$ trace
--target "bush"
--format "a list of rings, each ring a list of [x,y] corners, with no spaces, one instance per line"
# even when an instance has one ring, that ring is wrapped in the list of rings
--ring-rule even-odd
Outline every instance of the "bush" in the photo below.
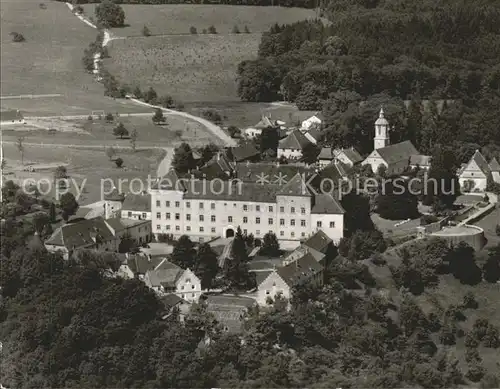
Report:
[[[151,32],[147,26],[145,25],[144,24],[142,31],[142,35],[146,37],[147,37],[151,36]]]
[[[240,31],[237,25],[235,25],[232,30],[232,33],[235,34],[239,34],[240,32]]]
[[[115,161],[116,166],[119,168],[121,168],[123,164],[123,162],[124,162],[122,158],[118,157]]]
[[[212,25],[208,28],[208,33],[211,34],[217,34],[217,32],[216,28]]]
[[[22,34],[15,32],[11,32],[10,34],[12,37],[13,42],[24,42],[25,40],[24,36]]]
[[[196,27],[192,26],[191,26],[189,30],[190,32],[190,34],[197,34],[197,30]]]
[[[112,113],[107,113],[105,116],[105,120],[108,122],[112,122],[114,121],[114,117]]]
[[[108,0],[103,0],[95,9],[95,14],[97,19],[97,23],[102,26],[107,28],[110,27],[123,27],[125,19],[125,13],[120,5]]]
[[[469,364],[469,369],[467,373],[466,372],[466,377],[473,382],[477,382],[481,380],[484,376],[485,374],[485,370],[480,361],[476,361]]]
[[[374,265],[379,266],[383,266],[387,264],[387,262],[385,258],[383,258],[380,254],[376,254],[371,257],[371,261]]]
[[[245,25],[244,30],[245,33],[249,34],[250,32],[249,28],[247,28],[249,27]]]

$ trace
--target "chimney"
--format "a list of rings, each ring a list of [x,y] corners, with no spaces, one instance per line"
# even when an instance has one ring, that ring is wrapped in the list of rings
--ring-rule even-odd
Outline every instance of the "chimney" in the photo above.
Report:
[[[277,167],[281,166],[280,165],[279,159],[276,164]]]
[[[247,159],[246,164],[247,167],[250,166],[250,161],[248,160]]]
[[[217,156],[217,161],[220,161],[220,153],[218,153]]]

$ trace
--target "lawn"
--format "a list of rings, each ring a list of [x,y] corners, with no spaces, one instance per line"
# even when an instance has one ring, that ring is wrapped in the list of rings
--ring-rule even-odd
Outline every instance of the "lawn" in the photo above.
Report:
[[[61,97],[20,100],[1,100],[2,108],[21,109],[29,114],[51,115],[72,114],[77,113],[84,114],[94,110],[117,110],[126,106],[131,106],[130,102],[121,103],[103,96],[103,86],[93,80],[93,76],[84,71],[81,59],[85,48],[95,39],[97,32],[74,17],[63,2],[45,2],[45,9],[41,8],[39,0],[19,0],[13,1],[1,0],[0,6],[1,34],[1,76],[2,96],[13,96],[31,94],[61,94]],[[25,38],[24,42],[16,43],[12,41],[11,32],[21,33]]]
[[[244,34],[237,35],[198,35],[194,36],[186,35],[126,39],[112,41],[109,46],[110,58],[104,61],[105,67],[122,82],[134,85],[138,85],[145,89],[151,86],[161,95],[170,95],[175,99],[183,102],[228,101],[238,100],[236,79],[238,64],[242,61],[254,58],[257,52],[259,40],[254,35]]]
[[[146,25],[153,35],[189,34],[191,26],[195,27],[200,35],[204,29],[214,26],[219,34],[231,34],[235,24],[242,33],[246,25],[251,33],[261,33],[268,30],[274,23],[287,24],[306,19],[316,18],[316,11],[298,8],[272,7],[246,6],[174,4],[170,5],[124,5],[123,7],[126,17],[126,27],[113,29],[112,34],[122,36],[142,36],[142,28]],[[85,14],[94,18],[94,4],[83,5]],[[259,41],[260,35],[253,38]]]
[[[159,149],[147,150],[139,150],[134,153],[129,149],[122,149],[118,150],[115,158],[121,157],[124,161],[123,168],[117,168],[114,162],[109,160],[103,149],[92,149],[61,147],[48,147],[29,145],[25,146],[24,164],[36,166],[36,171],[31,173],[23,171],[20,154],[14,144],[4,144],[4,153],[7,164],[4,180],[14,180],[21,184],[24,179],[44,180],[53,181],[53,173],[56,167],[62,165],[66,166],[70,178],[80,187],[84,184],[83,194],[77,201],[82,205],[91,203],[101,200],[101,183],[107,183],[111,181],[101,181],[110,178],[118,189],[120,179],[128,181],[123,181],[122,190],[127,192],[132,179],[136,178],[141,180],[146,187],[148,175],[156,176],[156,171],[159,161],[165,156],[164,151]],[[55,190],[53,189],[46,195],[50,199],[55,196]],[[133,182],[132,186],[133,190],[139,190],[139,184]],[[77,194],[74,183],[70,187],[72,193]],[[45,191],[47,184],[43,184],[41,188]]]
[[[220,140],[214,136],[198,123],[176,115],[166,115],[168,124],[160,126],[152,124],[152,113],[145,116],[128,116],[122,115],[109,123],[102,119],[87,120],[83,119],[76,120],[47,118],[30,120],[28,125],[20,127],[8,127],[3,129],[4,141],[15,142],[18,137],[24,137],[26,143],[33,143],[82,145],[130,147],[130,137],[125,137],[121,139],[113,134],[113,130],[119,122],[123,123],[130,134],[135,127],[137,131],[136,147],[172,147],[184,141],[194,146],[212,143],[219,144]],[[54,128],[58,131],[50,131]]]

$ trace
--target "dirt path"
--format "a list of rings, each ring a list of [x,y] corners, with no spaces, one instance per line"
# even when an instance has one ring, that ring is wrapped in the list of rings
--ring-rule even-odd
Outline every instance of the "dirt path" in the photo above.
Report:
[[[173,114],[190,119],[199,123],[206,127],[211,133],[220,139],[226,146],[233,147],[237,145],[237,142],[229,136],[218,126],[205,119],[183,112],[152,105],[131,97],[132,96],[127,96],[128,99],[136,104],[156,109],[161,109],[166,113]],[[101,54],[97,52],[94,56],[94,72],[99,78],[101,59]],[[103,47],[107,46],[109,42],[115,39],[124,39],[120,38],[112,37],[108,29],[104,29],[104,36],[102,44]],[[82,15],[74,15],[77,17],[83,22],[95,29],[98,27]],[[67,2],[66,4],[72,13],[73,11],[73,5]]]

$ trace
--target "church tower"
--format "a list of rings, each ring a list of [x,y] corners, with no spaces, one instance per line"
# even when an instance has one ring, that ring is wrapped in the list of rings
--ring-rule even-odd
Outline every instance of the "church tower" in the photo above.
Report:
[[[378,119],[375,121],[375,127],[374,150],[378,149],[383,148],[389,145],[389,124],[387,120],[384,116],[383,108],[381,108]]]

